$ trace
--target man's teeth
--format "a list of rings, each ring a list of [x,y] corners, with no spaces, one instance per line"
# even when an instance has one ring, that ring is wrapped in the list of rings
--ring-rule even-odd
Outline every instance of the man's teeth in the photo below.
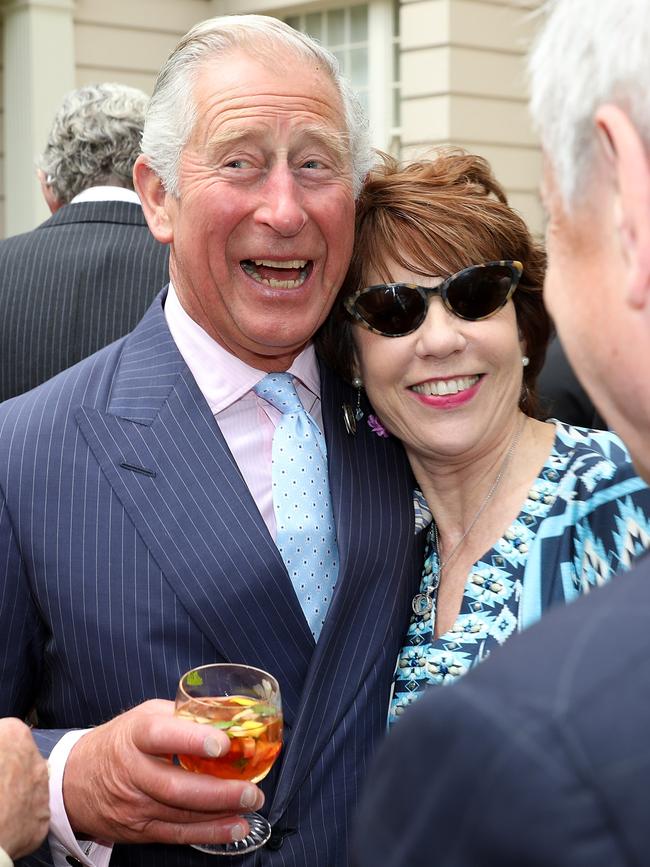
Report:
[[[479,376],[475,376],[458,378],[454,379],[433,381],[410,387],[414,392],[430,396],[440,396],[459,393],[472,387],[478,382]]]
[[[257,281],[273,288],[284,288],[291,289],[296,288],[302,285],[306,279],[307,273],[308,260],[288,260],[282,261],[261,259],[259,260],[248,260],[242,263],[244,270]],[[295,270],[300,272],[298,277],[294,279],[280,279],[269,276],[263,276],[257,269],[260,267],[282,270]]]
[[[301,269],[307,266],[307,260],[289,260],[285,261],[269,260],[252,260],[256,266],[264,266],[285,269]]]

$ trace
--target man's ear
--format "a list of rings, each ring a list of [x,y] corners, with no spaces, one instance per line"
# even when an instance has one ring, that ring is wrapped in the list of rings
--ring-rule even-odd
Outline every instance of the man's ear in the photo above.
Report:
[[[626,113],[616,106],[606,103],[597,110],[595,120],[602,156],[610,169],[615,188],[615,220],[621,248],[627,267],[625,294],[627,302],[637,310],[650,305],[650,157],[638,131]]]
[[[43,196],[50,211],[53,214],[62,207],[63,203],[58,199],[50,185],[48,184],[46,175],[43,171],[39,169],[37,175]]]
[[[172,243],[173,238],[173,229],[168,211],[169,195],[165,189],[160,178],[149,165],[144,155],[140,155],[136,160],[133,171],[134,188],[140,198],[146,220],[153,235],[158,241],[164,244]]]

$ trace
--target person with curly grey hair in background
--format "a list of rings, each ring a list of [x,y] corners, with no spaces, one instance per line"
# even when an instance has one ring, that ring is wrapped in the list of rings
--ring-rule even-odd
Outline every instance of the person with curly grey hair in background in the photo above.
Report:
[[[133,167],[140,150],[140,141],[149,97],[142,91],[122,84],[106,83],[83,87],[68,93],[56,115],[43,153],[38,162],[38,178],[52,217],[32,231],[0,241],[0,401],[30,389],[127,332],[136,323],[167,277],[168,248],[154,240],[147,226],[132,180]]]
[[[45,149],[39,161],[39,176],[45,198],[52,213],[70,201],[87,188],[106,185],[133,190],[133,166],[139,153],[145,114],[149,99],[143,91],[121,84],[106,83],[87,86],[71,92],[66,96],[54,120]]]
[[[357,829],[355,867],[596,867],[627,867],[648,865],[648,773],[650,766],[650,561],[646,555],[624,576],[565,607],[556,609],[452,687],[427,695],[403,716],[373,769]],[[599,411],[628,447],[637,473],[650,481],[650,51],[650,4],[645,0],[555,0],[545,5],[546,16],[530,60],[532,113],[544,150],[543,199],[548,215],[545,299],[569,359]],[[596,572],[607,562],[604,549],[594,545],[590,553]],[[631,524],[622,522],[618,531],[625,536]]]

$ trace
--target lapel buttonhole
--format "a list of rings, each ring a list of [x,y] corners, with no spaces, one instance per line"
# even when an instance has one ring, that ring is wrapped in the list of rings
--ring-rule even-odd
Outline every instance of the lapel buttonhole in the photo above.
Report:
[[[145,475],[152,478],[156,478],[156,472],[143,467],[126,462],[121,462],[119,466],[124,469]]]

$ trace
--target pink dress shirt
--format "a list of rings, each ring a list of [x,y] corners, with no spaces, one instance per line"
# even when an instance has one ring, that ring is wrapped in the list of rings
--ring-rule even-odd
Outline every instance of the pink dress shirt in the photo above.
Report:
[[[171,284],[165,306],[165,314],[173,338],[216,419],[223,435],[266,524],[272,537],[275,538],[276,527],[272,501],[271,456],[273,434],[281,414],[267,402],[255,395],[252,388],[267,374],[245,364],[212,339],[183,309]],[[323,429],[318,365],[314,348],[310,345],[298,355],[288,371],[296,378],[296,389],[305,409],[313,416],[319,427]]]

